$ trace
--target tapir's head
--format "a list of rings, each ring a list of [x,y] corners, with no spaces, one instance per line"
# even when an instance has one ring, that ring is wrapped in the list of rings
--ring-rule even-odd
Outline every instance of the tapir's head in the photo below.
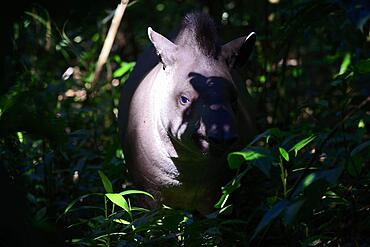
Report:
[[[160,115],[161,123],[175,146],[200,154],[220,155],[229,151],[245,137],[245,133],[248,129],[248,124],[242,121],[246,113],[245,105],[240,102],[240,89],[233,80],[231,71],[233,67],[243,65],[250,55],[255,42],[255,33],[250,33],[223,45],[219,44],[216,33],[216,29],[212,21],[205,14],[190,14],[185,18],[180,32],[174,42],[169,40],[160,34],[148,27],[148,35],[155,48],[164,68],[159,72],[165,95],[161,95],[163,104]]]

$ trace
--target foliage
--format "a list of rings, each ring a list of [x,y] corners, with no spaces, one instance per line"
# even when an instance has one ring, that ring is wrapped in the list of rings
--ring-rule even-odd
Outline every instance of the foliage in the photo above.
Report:
[[[104,79],[93,82],[94,68],[116,5],[106,1],[104,9],[96,8],[86,17],[82,9],[76,9],[77,15],[67,21],[64,17],[54,16],[41,6],[36,5],[26,11],[13,25],[13,53],[7,77],[11,83],[0,94],[0,139],[1,179],[5,197],[3,215],[14,209],[13,216],[4,217],[3,224],[32,242],[37,241],[30,236],[41,236],[38,245],[123,246],[184,246],[366,246],[370,244],[369,234],[370,210],[369,186],[370,176],[369,164],[370,76],[370,7],[367,1],[324,0],[254,1],[231,0],[223,1],[138,1],[130,2],[105,69]],[[220,25],[220,30],[225,41],[243,35],[247,29],[257,32],[256,48],[247,66],[241,70],[249,92],[254,99],[257,124],[260,133],[242,150],[228,154],[229,167],[235,171],[235,177],[222,188],[223,194],[211,215],[203,216],[166,207],[150,211],[135,205],[142,196],[151,201],[151,194],[137,190],[131,183],[124,163],[116,122],[120,89],[135,65],[138,54],[147,46],[146,27],[151,25],[163,34],[174,30],[185,12],[197,8],[209,12]],[[18,228],[16,222],[22,222],[26,230]],[[7,242],[17,241],[9,236]]]

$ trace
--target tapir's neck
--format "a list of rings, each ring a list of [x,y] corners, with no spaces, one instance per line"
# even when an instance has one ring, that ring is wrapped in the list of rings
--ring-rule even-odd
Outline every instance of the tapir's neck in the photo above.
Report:
[[[170,139],[168,135],[167,126],[167,121],[163,117],[164,114],[168,119],[168,113],[164,112],[163,107],[167,104],[171,89],[170,87],[170,83],[168,79],[170,71],[163,70],[163,69],[160,63],[155,69],[156,71],[156,76],[151,89],[154,96],[155,97],[151,97],[152,101],[152,109],[153,117],[153,132],[155,132],[156,136],[155,138],[160,142],[161,148],[166,147],[163,151],[163,155],[169,158],[174,156],[177,157],[176,151],[174,149]]]
[[[145,105],[141,105],[140,107],[142,114],[141,119],[146,119],[145,127],[143,131],[138,133],[141,139],[140,143],[146,144],[146,148],[141,148],[141,155],[147,164],[150,164],[149,170],[151,179],[156,183],[171,187],[172,186],[176,186],[180,184],[178,180],[179,172],[171,158],[172,157],[177,155],[168,136],[165,124],[161,118],[161,113],[168,96],[168,89],[169,83],[166,79],[166,75],[161,64],[158,64],[145,79],[146,87],[142,87],[145,92],[137,97],[147,97]],[[143,124],[139,122],[138,124]]]

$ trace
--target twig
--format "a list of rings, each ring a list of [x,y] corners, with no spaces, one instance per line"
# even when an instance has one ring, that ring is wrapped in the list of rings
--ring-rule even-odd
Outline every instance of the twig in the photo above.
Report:
[[[355,107],[349,112],[348,112],[342,120],[337,123],[331,131],[330,131],[322,142],[317,150],[312,157],[309,163],[305,166],[304,170],[296,181],[288,197],[289,198],[290,198],[294,195],[297,188],[300,183],[307,174],[309,172],[309,168],[315,161],[330,138],[335,134],[339,127],[343,125],[351,116],[361,109],[368,103],[370,102],[370,96],[367,97],[367,98],[363,100],[360,104]]]
[[[121,1],[118,5],[115,11],[115,13],[106,38],[104,42],[104,44],[99,56],[96,66],[93,83],[92,84],[92,88],[94,88],[96,84],[99,79],[102,69],[102,68],[105,63],[107,59],[111,49],[118,29],[123,15],[128,4],[129,0],[121,0]]]

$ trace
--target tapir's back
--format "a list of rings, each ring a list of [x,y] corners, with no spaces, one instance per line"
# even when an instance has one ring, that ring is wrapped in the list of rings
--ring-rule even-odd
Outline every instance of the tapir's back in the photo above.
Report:
[[[131,106],[132,97],[140,84],[148,73],[159,63],[159,60],[155,53],[155,49],[152,47],[148,47],[139,57],[136,62],[135,68],[131,73],[128,79],[122,87],[121,89],[118,118],[119,126],[120,138],[122,145],[124,140],[128,125],[129,117],[129,110]]]

